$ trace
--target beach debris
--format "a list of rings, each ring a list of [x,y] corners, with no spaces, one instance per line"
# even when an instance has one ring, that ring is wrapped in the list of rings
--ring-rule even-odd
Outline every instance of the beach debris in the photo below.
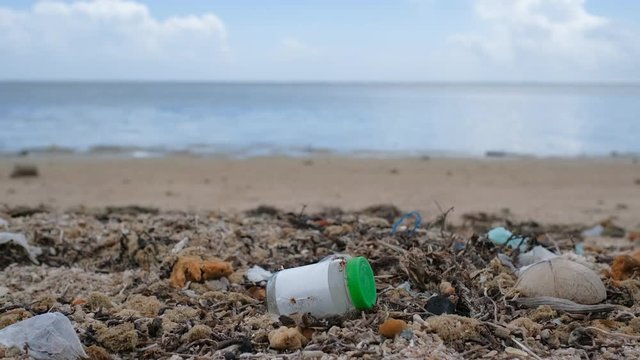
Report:
[[[97,339],[100,345],[104,346],[108,350],[115,352],[131,351],[135,348],[138,342],[138,335],[133,323],[129,322],[127,322],[111,327],[106,327],[100,328],[97,332]]]
[[[126,309],[131,310],[138,312],[142,316],[150,317],[157,316],[161,309],[163,305],[157,298],[156,296],[145,296],[140,294],[136,294],[127,299],[125,303],[121,306]]]
[[[414,218],[413,228],[408,232],[412,233],[421,228],[422,222],[422,217],[418,211],[413,211],[405,214],[401,217],[393,224],[391,233],[394,235],[396,234],[398,230],[404,230],[408,229],[402,224],[409,218]]]
[[[177,254],[179,253],[188,245],[189,239],[188,237],[185,237],[174,246],[171,251],[172,254]]]
[[[554,297],[543,296],[539,297],[522,297],[515,300],[519,305],[530,308],[536,308],[546,306],[553,310],[561,311],[578,314],[597,313],[609,312],[618,309],[620,306],[609,304],[599,304],[591,305],[579,304],[569,300]]]
[[[370,264],[365,257],[353,257],[346,255],[331,255],[319,262],[314,264],[282,270],[270,277],[267,286],[267,304],[269,311],[277,315],[288,315],[296,313],[306,313],[319,318],[344,315],[355,310],[369,310],[375,305],[377,297],[374,274]]]
[[[0,228],[4,228],[8,227],[9,223],[4,219],[0,217]]]
[[[22,248],[26,253],[29,259],[35,264],[39,264],[37,257],[42,254],[42,250],[40,247],[29,245],[26,238],[24,234],[16,233],[0,232],[0,245],[11,244],[16,245]]]
[[[540,261],[548,260],[558,256],[558,255],[550,251],[542,246],[538,245],[534,247],[529,252],[521,253],[518,257],[518,266],[522,267],[534,264]]]
[[[615,280],[624,280],[632,277],[636,277],[640,275],[640,250],[628,255],[620,255],[614,258],[613,263],[611,267],[611,277]]]
[[[599,303],[606,299],[606,288],[597,274],[585,266],[561,257],[556,257],[551,259],[538,262],[532,265],[527,269],[521,273],[515,287],[521,294],[527,297],[536,297],[547,296],[560,298],[570,300],[580,304],[585,304],[589,305]]]
[[[385,321],[379,326],[379,333],[383,336],[387,338],[393,338],[401,333],[405,329],[409,326],[407,324],[405,321],[397,319],[390,318]]]
[[[623,228],[615,224],[612,218],[609,218],[604,220],[592,227],[581,232],[582,237],[606,237],[621,238],[626,235],[626,230]]]
[[[171,285],[177,288],[185,287],[186,281],[191,281],[200,282],[204,280],[213,280],[233,274],[233,269],[230,263],[222,261],[203,260],[197,256],[179,256],[177,261],[174,265],[170,278]]]
[[[449,296],[437,295],[430,298],[426,303],[425,310],[435,315],[448,314],[455,313],[456,306],[451,300]]]
[[[601,224],[597,224],[591,228],[585,230],[580,233],[584,237],[597,237],[602,235],[604,228]]]
[[[466,341],[473,340],[477,341],[481,339],[481,323],[475,319],[456,315],[448,314],[446,315],[442,315],[430,317],[423,321],[429,326],[428,330],[437,334],[440,338],[446,342],[457,341]]]
[[[529,236],[531,255],[536,255],[538,243],[563,258],[583,264],[600,276],[620,254],[631,256],[632,252],[619,252],[634,245],[626,241],[586,241],[584,257],[573,252],[581,226],[514,222],[508,215],[469,215],[463,224],[453,223],[443,229],[431,222],[411,236],[399,230],[396,236],[390,236],[390,224],[382,217],[368,217],[373,221],[361,222],[362,213],[329,209],[297,216],[309,226],[292,223],[284,212],[254,217],[241,213],[161,211],[158,215],[144,213],[103,215],[101,209],[45,212],[18,218],[8,216],[15,208],[0,206],[0,216],[9,221],[9,231],[25,234],[31,244],[41,246],[44,252],[36,258],[47,266],[33,266],[21,248],[10,248],[25,260],[13,265],[1,251],[0,274],[0,329],[45,311],[67,312],[90,358],[104,359],[209,357],[213,358],[312,357],[374,357],[428,358],[435,350],[443,358],[516,358],[505,353],[508,346],[545,358],[558,358],[586,350],[568,346],[569,335],[575,328],[599,327],[610,333],[593,332],[594,347],[587,348],[597,358],[637,358],[640,323],[636,310],[640,295],[640,278],[604,281],[608,303],[588,305],[555,297],[515,297],[516,270],[528,253],[494,245],[481,235],[499,223],[520,236]],[[276,317],[267,306],[265,294],[269,270],[299,268],[338,252],[366,255],[375,271],[377,292],[376,306],[365,312],[319,318],[300,313]],[[199,257],[195,263],[223,260],[233,264],[234,274],[219,279],[188,283],[188,288],[175,289],[168,279],[180,257]],[[299,341],[301,348],[295,350],[271,348],[268,334],[282,326],[295,329],[289,333],[289,342]],[[139,247],[144,242],[155,260],[148,271],[139,262],[121,261],[120,254]],[[405,321],[408,326],[393,338],[385,338],[378,327],[388,318]],[[324,231],[331,225],[349,225],[354,229],[345,236],[328,237]],[[190,242],[177,254],[171,253],[176,244],[188,237]],[[431,316],[435,304],[455,312]],[[18,356],[19,349],[6,349],[7,356]],[[307,278],[300,286],[307,288],[315,283]],[[258,275],[255,279],[251,270],[255,264]],[[306,344],[295,330],[310,341]],[[203,275],[199,264],[194,272]],[[296,304],[306,301],[294,296]],[[455,243],[465,244],[456,250]],[[521,342],[530,352],[512,339]]]
[[[11,178],[17,178],[38,177],[39,175],[38,169],[35,165],[29,164],[15,164],[13,169],[10,175]]]
[[[0,330],[0,344],[8,348],[14,347],[21,350],[26,349],[28,355],[37,360],[59,360],[86,358],[87,356],[72,324],[66,316],[58,312],[52,312],[35,316],[6,327]]]
[[[253,283],[259,283],[265,281],[266,281],[274,274],[269,271],[257,265],[254,265],[254,266],[247,270],[246,274],[245,275],[248,281],[252,282]]]
[[[183,339],[188,343],[199,340],[206,339],[210,338],[214,331],[208,326],[201,324],[199,324],[192,327],[187,333],[183,335]]]
[[[274,349],[279,350],[295,350],[300,349],[307,344],[308,340],[303,334],[298,327],[290,328],[284,326],[272,331],[268,334],[269,346]]]
[[[87,357],[92,360],[111,360],[112,358],[107,351],[107,350],[99,346],[95,345],[90,346],[86,348]]]
[[[10,310],[0,314],[0,329],[18,322],[31,317],[32,315],[31,313],[23,308],[18,308]]]
[[[489,240],[496,245],[503,245],[507,244],[513,249],[520,249],[521,251],[526,250],[526,240],[524,237],[516,236],[510,231],[502,227],[497,227],[490,230],[487,234]]]
[[[114,308],[115,306],[108,295],[100,292],[91,292],[86,300],[86,304],[91,311],[106,310]]]

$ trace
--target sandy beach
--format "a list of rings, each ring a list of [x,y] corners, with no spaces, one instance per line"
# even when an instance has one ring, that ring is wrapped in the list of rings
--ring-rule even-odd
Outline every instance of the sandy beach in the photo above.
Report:
[[[202,158],[178,155],[161,158],[136,159],[128,158],[69,156],[6,157],[0,159],[0,204],[33,206],[43,204],[61,210],[76,206],[96,207],[112,205],[140,205],[157,207],[164,210],[219,210],[231,212],[242,211],[266,204],[288,211],[300,211],[305,204],[310,212],[327,207],[339,207],[350,211],[376,204],[393,204],[404,210],[419,210],[429,217],[435,217],[441,209],[456,208],[451,217],[454,221],[466,212],[499,212],[508,209],[515,218],[523,220],[531,219],[542,222],[590,224],[609,217],[616,217],[620,224],[627,227],[636,227],[640,221],[640,164],[629,158],[577,159],[523,159],[519,158],[449,159],[365,159],[332,157],[298,158],[274,157],[239,160],[219,158]],[[31,178],[9,178],[15,164],[35,164],[40,176]]]

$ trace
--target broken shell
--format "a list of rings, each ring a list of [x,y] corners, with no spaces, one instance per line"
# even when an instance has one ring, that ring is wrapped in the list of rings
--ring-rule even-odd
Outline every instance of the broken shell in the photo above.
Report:
[[[599,303],[606,299],[606,290],[604,285],[599,277],[596,273],[584,266],[575,262],[559,257],[535,263],[521,274],[515,287],[523,295],[529,297],[535,297],[548,296],[566,299],[582,304],[594,304]]]

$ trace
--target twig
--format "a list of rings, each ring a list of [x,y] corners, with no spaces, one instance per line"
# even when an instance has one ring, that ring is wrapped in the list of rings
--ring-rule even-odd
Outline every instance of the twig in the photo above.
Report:
[[[524,351],[528,353],[537,360],[541,360],[543,359],[536,354],[530,349],[526,346],[513,337],[510,339],[516,344]]]
[[[604,334],[609,335],[607,336],[619,337],[632,340],[640,340],[640,336],[628,335],[629,334],[617,333],[609,332],[605,330],[595,327],[585,327],[585,329],[594,330],[595,330]]]
[[[379,240],[376,242],[380,245],[384,246],[401,254],[406,254],[406,250],[400,247],[395,245],[389,244],[381,240]]]

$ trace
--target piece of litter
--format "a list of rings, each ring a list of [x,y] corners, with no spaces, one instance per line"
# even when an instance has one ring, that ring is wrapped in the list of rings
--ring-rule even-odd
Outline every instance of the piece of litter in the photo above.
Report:
[[[171,251],[172,254],[177,254],[185,248],[189,241],[189,237],[185,237],[174,246]]]
[[[594,237],[601,236],[604,230],[604,227],[599,224],[589,229],[583,231],[581,234],[584,237]]]
[[[505,353],[509,354],[509,355],[518,357],[523,358],[529,358],[529,354],[524,351],[511,347],[506,347],[505,349]]]
[[[274,274],[269,271],[257,265],[255,265],[246,272],[246,277],[250,282],[257,283],[264,281],[266,281]]]
[[[391,234],[395,235],[399,228],[407,218],[413,217],[415,218],[414,227],[410,230],[411,234],[421,227],[422,219],[420,213],[416,211],[412,211],[404,215],[393,224]]]
[[[379,333],[383,336],[389,338],[393,338],[401,333],[408,326],[406,322],[400,319],[389,318],[383,323],[379,327]]]
[[[23,248],[32,262],[36,264],[40,264],[39,263],[36,257],[42,254],[42,249],[36,246],[32,246],[28,244],[26,237],[22,234],[18,233],[14,233],[2,232],[0,235],[0,245],[11,243],[19,246]]]
[[[0,330],[0,344],[8,348],[15,347],[19,349],[28,349],[28,355],[37,360],[74,360],[80,358],[86,358],[87,356],[71,322],[62,313],[54,312],[35,316],[4,328]]]
[[[598,274],[581,264],[561,257],[554,257],[554,258],[538,262],[530,266],[524,271],[520,271],[518,275],[519,279],[515,285],[515,289],[519,291],[522,296],[529,297],[541,297],[545,296],[566,299],[581,304],[591,305],[599,303],[605,300],[607,296],[606,289]]]
[[[537,262],[546,260],[559,256],[542,246],[538,245],[531,250],[525,253],[520,254],[518,257],[518,266],[525,267],[537,263]],[[521,269],[522,272],[525,269]]]
[[[8,221],[7,221],[2,218],[0,218],[0,228],[6,228],[8,225]]]
[[[514,236],[513,233],[503,227],[497,227],[490,230],[487,234],[488,239],[496,245],[503,245],[508,244],[513,250],[518,248],[522,251],[526,250],[526,238],[518,236]]]

